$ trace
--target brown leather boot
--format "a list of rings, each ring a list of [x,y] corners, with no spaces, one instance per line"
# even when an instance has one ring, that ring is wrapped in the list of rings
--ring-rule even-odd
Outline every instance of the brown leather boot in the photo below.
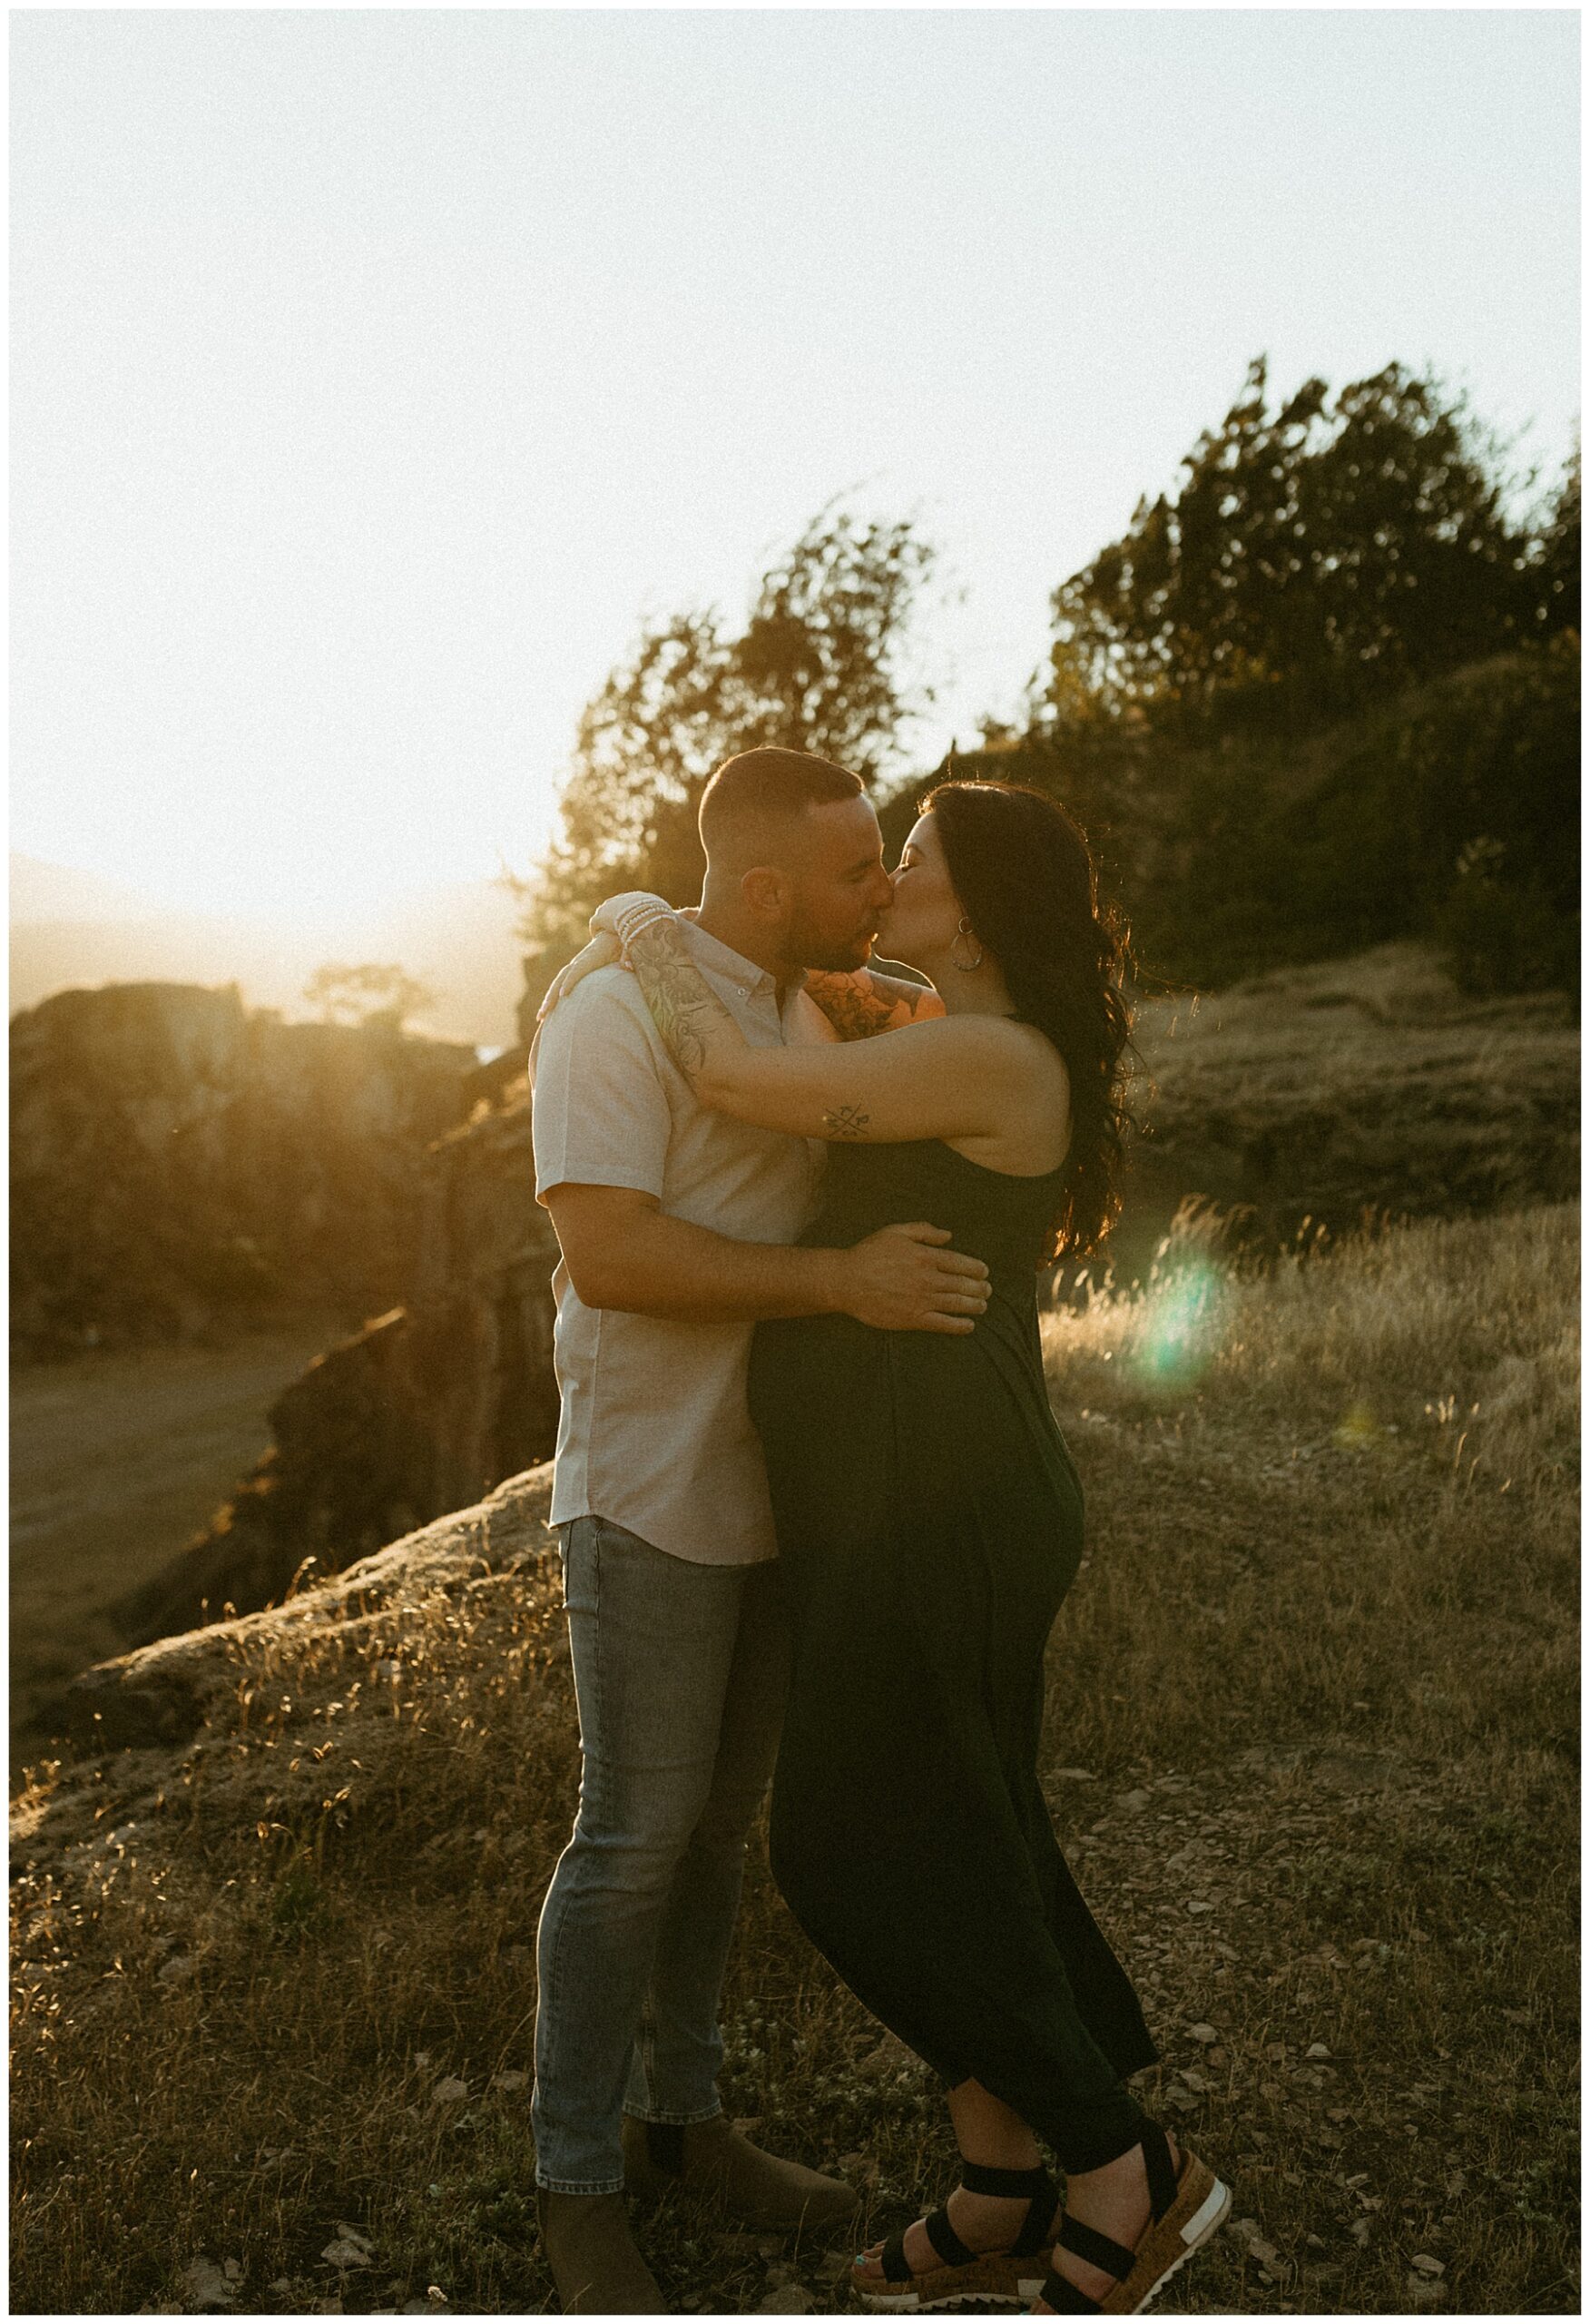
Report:
[[[850,2218],[859,2208],[859,2197],[848,2183],[757,2149],[721,2115],[686,2126],[650,2122],[624,2115],[622,2125],[626,2190],[653,2200],[671,2189],[708,2197],[731,2220],[751,2228],[821,2230]]]
[[[619,2193],[567,2193],[537,2188],[536,2211],[543,2249],[556,2285],[564,2313],[578,2315],[662,2315],[669,2312],[655,2280],[632,2235],[624,2198]]]

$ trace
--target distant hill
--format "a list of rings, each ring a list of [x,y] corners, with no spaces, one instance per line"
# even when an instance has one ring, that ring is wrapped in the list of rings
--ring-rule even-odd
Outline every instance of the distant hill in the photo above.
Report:
[[[274,1012],[248,1010],[235,989],[153,981],[60,992],[13,1019],[10,1038],[12,1338],[17,1354],[52,1357],[89,1348],[225,1336],[258,1323],[337,1313],[351,1324],[411,1296],[428,1147],[470,1112],[475,1047],[398,1032],[390,1026],[284,1022]]]
[[[310,974],[326,961],[396,961],[439,996],[438,1004],[417,1026],[437,1037],[499,1049],[515,1039],[515,1009],[523,983],[514,898],[491,881],[453,883],[399,898],[378,912],[350,912],[345,922],[319,919],[277,922],[239,915],[189,915],[172,912],[113,881],[25,855],[11,855],[10,1004],[13,1014],[65,989],[152,981],[207,985],[239,984],[250,1006],[277,1008],[291,1018],[309,1014],[301,994]]]
[[[153,908],[133,891],[100,876],[56,864],[14,850],[9,858],[10,917],[13,926],[46,924],[54,921],[135,921],[148,917]]]

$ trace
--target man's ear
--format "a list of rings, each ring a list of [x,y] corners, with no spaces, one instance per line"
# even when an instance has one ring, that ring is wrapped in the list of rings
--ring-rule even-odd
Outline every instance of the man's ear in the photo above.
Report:
[[[781,920],[787,913],[790,901],[790,883],[785,874],[774,867],[760,865],[742,874],[741,884],[742,896],[749,909],[759,916],[770,920]]]

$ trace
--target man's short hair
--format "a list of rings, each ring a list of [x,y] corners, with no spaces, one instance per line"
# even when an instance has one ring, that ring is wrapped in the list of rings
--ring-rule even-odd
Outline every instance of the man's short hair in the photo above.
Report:
[[[770,746],[747,751],[727,760],[714,772],[702,794],[699,812],[700,835],[708,857],[747,856],[747,868],[781,823],[803,813],[809,807],[841,802],[863,793],[865,785],[856,773],[825,758],[785,748]]]

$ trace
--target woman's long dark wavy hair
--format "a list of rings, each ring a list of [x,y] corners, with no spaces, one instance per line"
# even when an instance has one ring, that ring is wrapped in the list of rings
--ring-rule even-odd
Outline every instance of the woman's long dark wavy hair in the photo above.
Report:
[[[978,941],[998,962],[1017,1012],[1049,1036],[1064,1059],[1071,1082],[1072,1133],[1049,1257],[1085,1254],[1096,1246],[1120,1209],[1119,1177],[1129,1117],[1124,1099],[1131,1011],[1122,985],[1128,963],[1126,931],[1099,903],[1095,867],[1082,832],[1058,802],[1030,786],[952,778],[938,784],[920,803],[932,812],[953,885]]]

